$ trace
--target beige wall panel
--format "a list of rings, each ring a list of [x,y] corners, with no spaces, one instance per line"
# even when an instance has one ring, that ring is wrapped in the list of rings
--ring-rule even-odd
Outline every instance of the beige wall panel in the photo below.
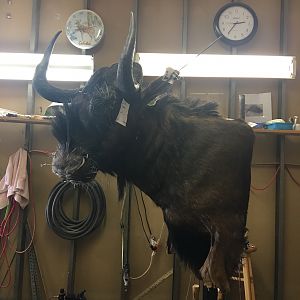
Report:
[[[122,52],[124,43],[125,43],[128,32],[129,25],[130,19],[130,13],[133,9],[133,1],[127,0],[121,1],[112,1],[107,0],[103,1],[92,1],[91,5],[91,9],[95,11],[102,18],[104,25],[104,34],[103,39],[100,43],[95,49],[90,51],[95,54],[95,68],[97,69],[104,66],[109,66],[114,63],[118,62],[120,56]]]
[[[213,25],[213,21],[216,14],[219,9],[225,4],[224,1],[219,0],[215,1],[203,1],[191,0],[190,2],[191,4],[188,11],[189,15],[188,25],[189,29],[188,36],[188,53],[199,53],[204,49],[217,38],[214,32]],[[230,52],[229,46],[224,45],[221,41],[217,41],[214,45],[205,52],[207,54],[225,54]]]
[[[1,175],[5,173],[6,168],[8,160],[8,155],[12,154],[18,150],[18,148],[23,147],[24,143],[25,128],[24,128],[23,124],[0,123],[0,173]],[[13,83],[9,81],[0,81],[0,107],[19,112],[20,113],[26,113],[26,86],[23,82]]]
[[[56,43],[54,53],[66,53],[70,54],[73,53],[75,54],[81,52],[69,42],[65,34],[65,29],[66,23],[71,14],[76,11],[84,8],[84,0],[53,0],[49,1],[45,0],[41,1],[40,25],[40,29],[39,33],[40,37],[39,42],[39,52],[43,52],[51,39],[57,31],[63,31]]]
[[[138,51],[143,52],[175,52],[181,51],[181,33],[182,11],[182,1],[178,0],[167,0],[163,1],[155,0],[156,1],[147,0],[141,2],[139,10],[139,30]]]
[[[299,228],[300,228],[298,212],[299,212],[299,203],[300,187],[294,183],[286,171],[285,204],[285,243],[284,286],[284,299],[296,299],[300,292],[299,280],[297,274],[300,267],[300,260],[298,257],[300,250],[300,241],[296,238],[299,234]],[[289,13],[287,22],[288,42],[288,49],[287,51],[289,55],[295,55],[297,58],[297,79],[287,82],[286,87],[287,94],[286,103],[287,112],[286,113],[287,117],[296,115],[300,116],[299,94],[300,92],[299,86],[300,78],[299,76],[300,40],[297,33],[299,24],[300,1],[294,0],[289,0]],[[287,162],[296,165],[294,166],[287,166],[297,182],[300,182],[300,175],[299,171],[300,159],[299,157],[300,141],[299,137],[288,137],[286,140],[286,152],[285,154]]]
[[[284,249],[285,253],[284,276],[284,299],[297,299],[296,295],[299,295],[300,291],[298,272],[300,265],[299,252],[300,254],[300,245],[298,237],[299,236],[300,220],[299,216],[300,206],[300,190],[299,192],[300,186],[298,185],[300,182],[300,174],[299,163],[297,167],[288,167],[294,179],[296,180],[297,184],[290,177],[286,171],[286,180],[285,215],[285,247]],[[298,150],[300,146],[298,142]]]
[[[0,52],[27,52],[29,49],[29,39],[31,28],[31,8],[32,0],[23,0],[21,1],[11,1],[11,4],[9,6],[8,1],[1,1],[0,4],[0,44]],[[7,15],[11,16],[11,20],[7,18]]]
[[[280,27],[280,0],[270,0],[262,1],[252,0],[248,0],[246,3],[250,5],[255,11],[257,15],[259,24],[258,30],[256,36],[248,43],[244,45],[239,48],[238,53],[243,54],[249,54],[272,55],[279,55],[279,49],[280,41],[279,37]]]

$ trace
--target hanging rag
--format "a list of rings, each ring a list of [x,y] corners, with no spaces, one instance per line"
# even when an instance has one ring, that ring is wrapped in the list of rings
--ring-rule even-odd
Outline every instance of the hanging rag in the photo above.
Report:
[[[5,176],[1,179],[0,184],[0,209],[4,208],[9,204],[10,200],[14,200],[18,202],[21,208],[25,208],[29,201],[29,189],[28,185],[27,162],[27,151],[22,148],[21,147],[18,151],[10,156],[6,170]]]

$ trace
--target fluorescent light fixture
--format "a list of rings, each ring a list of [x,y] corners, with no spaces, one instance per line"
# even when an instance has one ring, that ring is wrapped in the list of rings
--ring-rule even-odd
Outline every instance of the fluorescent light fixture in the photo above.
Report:
[[[76,55],[56,54],[52,54],[49,63],[49,67],[47,73],[47,79],[50,81],[60,81],[83,82],[87,81],[93,73],[94,65],[93,57],[90,55]],[[33,78],[36,65],[42,60],[43,54],[29,53],[0,53],[0,79],[17,80],[32,80]]]
[[[161,76],[164,74],[167,67],[172,67],[172,68],[180,71],[180,76],[185,77],[206,77],[241,78],[267,78],[294,79],[296,76],[296,59],[294,56],[238,55],[226,55],[204,54],[199,55],[195,54],[179,54],[157,53],[138,53],[137,58],[143,69],[144,76]]]

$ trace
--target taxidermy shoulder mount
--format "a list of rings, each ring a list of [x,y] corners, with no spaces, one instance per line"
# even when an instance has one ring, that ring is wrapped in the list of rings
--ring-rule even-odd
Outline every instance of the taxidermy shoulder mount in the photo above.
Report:
[[[116,176],[121,197],[127,181],[133,183],[149,196],[162,210],[169,233],[168,242],[181,258],[208,287],[217,287],[224,291],[228,291],[230,287],[229,279],[237,267],[245,244],[244,235],[247,213],[250,183],[250,168],[254,136],[251,128],[244,121],[234,120],[226,120],[219,116],[214,103],[202,103],[197,100],[179,99],[169,94],[173,81],[177,79],[179,72],[172,71],[154,81],[146,87],[142,86],[143,75],[141,66],[133,62],[136,42],[136,26],[132,15],[127,39],[119,63],[98,69],[83,88],[71,90],[60,89],[51,85],[45,78],[49,60],[57,35],[53,39],[46,50],[42,61],[37,67],[32,86],[47,100],[64,103],[65,113],[58,112],[53,123],[53,133],[58,142],[57,151],[53,161],[53,172],[65,180],[74,181],[88,181],[94,178],[98,171]]]

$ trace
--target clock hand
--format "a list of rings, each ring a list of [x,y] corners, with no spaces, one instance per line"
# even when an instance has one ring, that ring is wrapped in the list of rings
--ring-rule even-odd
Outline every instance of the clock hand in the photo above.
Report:
[[[228,36],[230,33],[236,25],[245,23],[245,21],[240,21],[242,22],[237,22],[233,23],[233,25],[229,31],[228,32]]]
[[[233,23],[234,24],[240,24],[247,23],[245,21],[242,21]]]
[[[228,36],[230,33],[233,29],[238,23],[233,23],[233,25],[229,31],[228,32]]]

